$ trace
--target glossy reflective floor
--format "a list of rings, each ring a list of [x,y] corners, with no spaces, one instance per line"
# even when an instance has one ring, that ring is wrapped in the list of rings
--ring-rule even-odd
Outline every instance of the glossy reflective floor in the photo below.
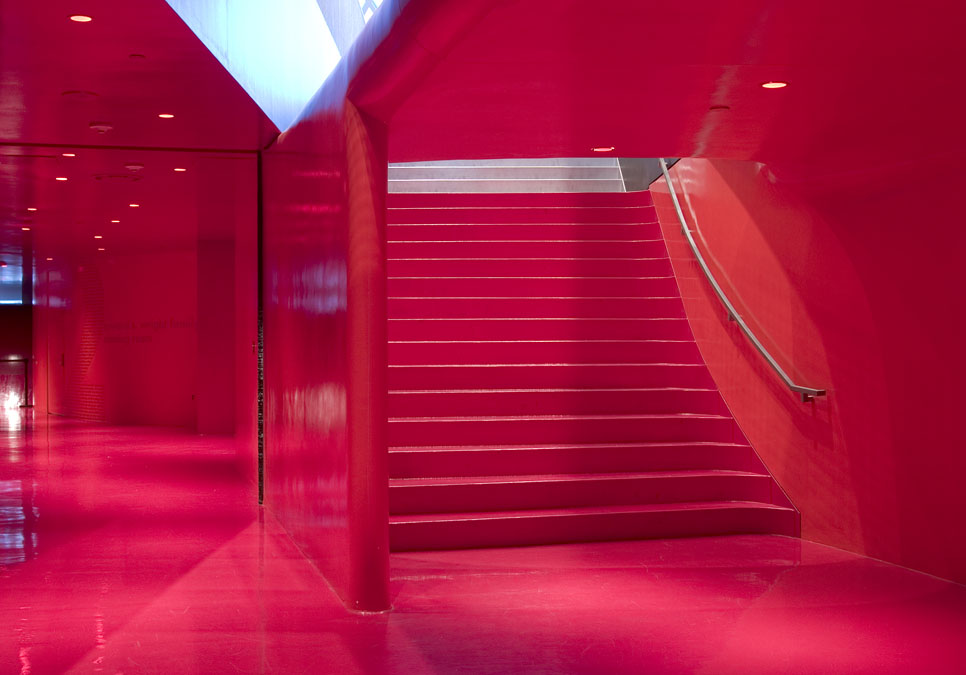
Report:
[[[966,658],[966,588],[892,566],[787,537],[751,536],[393,555],[393,612],[379,615],[349,614],[268,513],[256,508],[253,488],[234,473],[232,442],[155,429],[102,427],[64,420],[33,426],[17,411],[3,416],[0,455],[0,673],[102,672],[107,673],[587,672],[758,673],[961,672]]]

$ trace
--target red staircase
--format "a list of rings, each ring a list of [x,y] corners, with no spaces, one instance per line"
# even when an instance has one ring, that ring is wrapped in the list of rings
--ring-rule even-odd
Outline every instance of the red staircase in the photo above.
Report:
[[[717,392],[691,333],[648,193],[561,194],[393,194],[389,195],[390,534],[393,551],[748,533],[798,534],[798,516],[750,447]]]

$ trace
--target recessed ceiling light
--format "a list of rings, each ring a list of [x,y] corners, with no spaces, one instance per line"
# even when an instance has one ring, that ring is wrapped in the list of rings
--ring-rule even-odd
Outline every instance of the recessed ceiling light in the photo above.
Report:
[[[133,208],[137,208],[140,207],[140,204],[136,203],[131,203],[130,202],[129,207]]]
[[[76,14],[69,17],[71,21],[81,23],[86,23],[92,21],[92,16]]]
[[[164,119],[169,119],[174,118],[174,115],[170,113],[162,113],[157,115],[159,116],[157,117]]]
[[[76,157],[76,154],[74,153],[62,153],[62,156],[65,157]]]
[[[771,89],[779,89],[784,88],[788,86],[788,82],[780,81],[771,81],[760,84],[762,88]]]
[[[101,235],[94,235],[94,239],[101,239],[104,237]]]
[[[27,207],[27,211],[33,212],[37,211],[37,208],[35,207]]]
[[[607,152],[611,152],[615,150],[615,146],[601,146],[592,148],[593,153],[594,152],[602,153]]]
[[[21,228],[22,230],[22,231],[26,232],[30,231],[31,228],[25,226]]]
[[[54,180],[64,182],[62,181],[66,181],[69,179],[66,177],[56,177]]]
[[[52,257],[48,257],[47,256],[46,261],[53,261],[53,258]]]
[[[100,247],[96,250],[101,251],[105,251],[106,249],[102,247]]]
[[[174,168],[174,171],[177,172],[185,172],[188,170],[185,168],[177,167],[179,168]]]
[[[120,220],[116,219],[109,221],[112,223],[120,223]]]

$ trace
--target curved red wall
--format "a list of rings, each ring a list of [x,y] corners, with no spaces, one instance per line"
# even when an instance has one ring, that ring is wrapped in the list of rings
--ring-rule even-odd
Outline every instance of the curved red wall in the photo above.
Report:
[[[797,175],[789,169],[752,162],[684,159],[671,172],[688,221],[716,276],[754,330],[799,383],[829,389],[828,397],[804,404],[788,391],[724,313],[686,248],[663,179],[651,187],[698,343],[725,398],[755,448],[801,512],[804,537],[960,581],[966,581],[966,543],[959,535],[966,509],[960,494],[966,465],[961,426],[961,387],[966,371],[962,357],[964,329],[960,274],[966,234],[959,225],[961,173],[959,162],[935,163],[916,173],[907,167],[867,167],[858,162],[827,175]]]

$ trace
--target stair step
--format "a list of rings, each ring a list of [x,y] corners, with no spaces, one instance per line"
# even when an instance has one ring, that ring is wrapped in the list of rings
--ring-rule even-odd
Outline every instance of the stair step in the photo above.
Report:
[[[607,192],[624,192],[623,180],[619,177],[609,178],[503,178],[423,179],[392,179],[388,181],[388,193],[556,193],[569,192],[584,193]]]
[[[549,165],[533,163],[512,166],[500,165],[477,165],[464,163],[438,166],[389,165],[388,180],[439,180],[496,179],[511,180],[534,179],[596,179],[621,180],[620,167],[614,164],[595,166],[585,166]]]
[[[735,500],[771,503],[772,482],[769,476],[750,472],[711,470],[638,473],[526,475],[448,478],[392,479],[389,485],[390,513],[394,515],[482,511],[497,511],[639,504]]]
[[[654,207],[649,191],[619,193],[569,193],[551,194],[545,193],[525,194],[519,193],[497,194],[396,194],[387,196],[387,206],[390,212],[390,222],[394,222],[392,214],[403,209],[416,209],[445,210],[483,208],[491,210],[495,215],[501,215],[502,222],[517,222],[503,215],[511,214],[518,209],[553,209],[558,213],[566,215],[573,211],[591,211],[599,209],[620,209],[654,213]],[[623,222],[619,221],[609,221],[605,218],[597,218],[595,222]]]
[[[598,258],[551,257],[543,258],[486,258],[422,257],[418,258],[387,258],[388,277],[415,276],[477,276],[510,277],[528,276],[535,277],[547,276],[558,277],[616,276],[643,277],[670,276],[672,272],[669,259],[665,257],[644,258],[624,257]]]
[[[507,339],[535,340],[546,339],[653,339],[690,340],[694,338],[687,320],[683,318],[672,319],[630,318],[620,319],[602,318],[555,317],[536,319],[532,318],[450,319],[390,319],[388,323],[389,339],[394,341],[434,339],[438,340]]]
[[[703,363],[695,341],[552,340],[536,341],[428,341],[391,341],[388,346],[390,363],[397,365],[433,364],[542,363],[680,363],[699,364]]]
[[[395,242],[410,241],[448,241],[573,240],[589,239],[594,240],[634,239],[645,240],[663,239],[659,223],[655,221],[611,224],[605,223],[494,223],[474,224],[468,223],[392,224],[388,226],[388,239]]]
[[[388,292],[390,296],[478,297],[487,296],[520,297],[560,296],[577,297],[615,297],[620,296],[653,297],[679,297],[676,281],[673,277],[462,277],[429,277],[396,277],[388,279]]]
[[[736,441],[736,428],[733,420],[728,416],[689,414],[651,415],[540,415],[518,416],[414,417],[396,417],[388,419],[388,436],[390,445],[395,447],[449,444],[546,443],[612,443],[654,441],[711,441],[732,442]]]
[[[465,446],[392,447],[389,451],[389,474],[395,478],[478,476],[492,475],[496,467],[505,467],[524,474],[577,473],[585,474],[598,473],[665,471],[700,469],[714,469],[761,472],[764,468],[751,447],[743,443],[705,443],[558,444]]]
[[[389,389],[394,390],[460,389],[581,388],[659,388],[663,387],[686,388],[713,388],[714,384],[705,366],[700,364],[588,363],[584,364],[472,364],[390,365],[388,376]]]
[[[653,505],[586,507],[578,508],[437,514],[399,515],[390,517],[390,550],[403,551],[532,545],[637,539],[744,534],[769,534],[798,535],[797,514],[793,509],[757,502],[720,501]]]
[[[388,313],[390,319],[403,318],[551,318],[563,316],[611,318],[632,318],[643,316],[654,318],[685,318],[683,303],[679,297],[655,298],[623,297],[453,297],[389,297]]]
[[[571,258],[667,258],[667,249],[662,239],[646,239],[629,237],[625,239],[588,239],[584,240],[556,239],[526,240],[522,239],[500,240],[393,240],[387,241],[387,256],[393,259],[418,258],[459,258],[508,259]]]
[[[728,411],[718,392],[713,389],[676,389],[664,388],[646,389],[622,388],[600,389],[512,389],[401,391],[390,390],[389,395],[389,416],[394,417],[529,415],[573,415],[689,413],[727,415]]]
[[[421,224],[436,223],[552,223],[563,222],[586,223],[635,223],[656,220],[653,207],[621,206],[578,207],[549,205],[545,206],[518,206],[510,207],[488,206],[390,207],[387,213],[387,224],[404,223]]]

